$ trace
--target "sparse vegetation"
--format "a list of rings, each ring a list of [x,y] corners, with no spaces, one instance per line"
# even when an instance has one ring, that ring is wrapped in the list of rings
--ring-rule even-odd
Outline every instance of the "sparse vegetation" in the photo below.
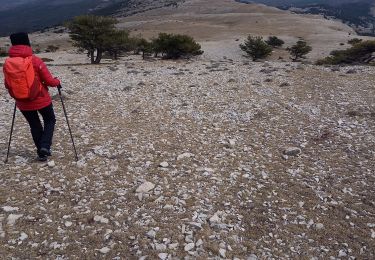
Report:
[[[201,47],[193,38],[187,35],[174,34],[160,33],[158,38],[152,40],[151,45],[156,57],[160,52],[164,58],[169,59],[177,59],[182,57],[186,57],[195,56],[203,54]]]
[[[87,51],[90,58],[92,64],[97,64],[101,61],[103,53],[108,47],[112,43],[116,44],[116,41],[111,41],[114,34],[116,19],[108,17],[88,15],[85,15],[76,17],[71,21],[66,24],[66,26],[70,31],[70,37],[73,41],[73,45],[83,50]]]
[[[354,39],[350,39],[348,42],[348,44],[353,45],[357,44],[363,41],[361,40],[363,39],[356,38],[352,38]]]
[[[255,61],[261,59],[268,57],[272,52],[272,47],[265,42],[262,37],[254,37],[250,35],[249,35],[245,41],[244,44],[240,44],[240,48],[250,57]]]
[[[114,30],[110,33],[109,33],[107,37],[105,37],[105,41],[104,46],[105,51],[108,52],[113,59],[117,60],[119,55],[123,52],[131,51],[132,47],[130,42],[129,33],[129,32],[125,30]]]
[[[45,51],[48,52],[55,52],[60,48],[58,46],[52,45],[48,45]]]
[[[269,45],[273,47],[281,47],[285,42],[281,39],[276,36],[270,36],[265,42]]]
[[[318,65],[322,65],[326,64],[330,65],[345,64],[362,64],[374,62],[375,58],[372,54],[375,52],[375,41],[362,41],[362,42],[355,44],[351,47],[345,50],[336,50],[331,52],[329,57],[322,59],[317,62]]]
[[[287,49],[291,55],[291,59],[294,61],[297,61],[305,58],[305,55],[312,51],[312,47],[308,45],[305,41],[301,40],[298,40],[296,44],[291,47],[287,48]]]
[[[152,42],[150,42],[143,38],[139,38],[141,39],[138,39],[136,48],[137,48],[138,53],[141,52],[142,52],[142,58],[145,59],[145,57],[151,55],[153,50]]]

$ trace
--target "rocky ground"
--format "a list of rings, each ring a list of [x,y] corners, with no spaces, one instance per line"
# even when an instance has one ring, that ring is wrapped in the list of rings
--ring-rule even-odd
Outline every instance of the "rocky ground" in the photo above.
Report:
[[[52,157],[48,163],[37,163],[27,124],[18,111],[9,164],[0,163],[0,251],[3,259],[182,259],[287,259],[375,259],[375,194],[374,190],[375,148],[375,67],[328,68],[285,62],[251,63],[226,59],[211,60],[203,58],[190,61],[143,61],[137,56],[126,57],[117,62],[98,65],[88,65],[76,61],[84,57],[71,55],[72,59],[56,60],[50,68],[64,83],[65,100],[80,159],[75,162],[62,108],[53,89],[55,111],[58,118]],[[1,158],[5,157],[13,105],[4,88],[0,92],[0,134]]]

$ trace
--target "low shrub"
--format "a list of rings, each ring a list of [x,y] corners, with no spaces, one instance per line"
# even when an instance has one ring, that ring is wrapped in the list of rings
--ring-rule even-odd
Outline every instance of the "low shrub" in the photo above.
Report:
[[[373,62],[375,59],[372,54],[375,52],[375,40],[368,41],[364,41],[360,42],[345,50],[336,50],[331,52],[329,56],[323,59],[317,61],[317,65],[329,65],[350,64],[363,64]]]
[[[362,42],[363,40],[358,38],[355,38],[348,40],[348,44],[353,45],[357,44]]]
[[[201,45],[196,42],[191,36],[178,34],[174,34],[160,33],[158,38],[152,40],[151,45],[156,57],[160,52],[164,58],[169,59],[176,59],[184,57],[186,58],[203,54],[203,52],[201,49]]]
[[[273,47],[281,47],[285,42],[281,39],[275,36],[270,36],[265,42],[269,45]]]

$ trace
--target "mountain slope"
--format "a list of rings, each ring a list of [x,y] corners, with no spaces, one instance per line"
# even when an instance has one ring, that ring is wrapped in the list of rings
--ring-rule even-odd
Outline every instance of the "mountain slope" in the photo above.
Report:
[[[0,8],[0,36],[5,36],[16,31],[25,31],[30,32],[53,26],[61,23],[73,17],[81,14],[90,13],[101,15],[112,15],[123,16],[146,10],[157,8],[180,1],[164,0],[33,0],[29,1],[19,0],[14,1],[4,0],[5,1]]]
[[[28,32],[59,24],[68,19],[77,15],[88,12],[92,8],[94,8],[102,1],[98,0],[60,1],[40,0],[35,0],[30,2],[17,2],[12,5],[5,5],[0,11],[0,24],[2,25],[0,28],[0,35],[4,36],[16,31],[26,31]],[[20,17],[22,17],[22,21],[20,21]]]
[[[359,33],[375,35],[375,29],[374,4],[375,4],[373,0],[237,0],[238,2],[247,3],[261,3],[272,6],[275,6],[285,10],[289,9],[299,13],[321,14],[327,17],[333,17],[339,19],[355,28]]]

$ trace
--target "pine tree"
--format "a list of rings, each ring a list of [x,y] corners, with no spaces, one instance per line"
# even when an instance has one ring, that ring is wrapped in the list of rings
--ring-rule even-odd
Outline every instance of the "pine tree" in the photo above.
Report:
[[[312,51],[312,47],[308,45],[307,44],[305,41],[302,40],[298,40],[296,44],[291,47],[287,49],[291,55],[292,60],[295,61],[296,61],[302,58],[305,58],[305,55]]]
[[[263,39],[262,37],[252,37],[250,34],[245,41],[244,44],[240,44],[240,48],[250,56],[253,60],[254,61],[268,57],[272,52],[272,47],[267,44]]]

